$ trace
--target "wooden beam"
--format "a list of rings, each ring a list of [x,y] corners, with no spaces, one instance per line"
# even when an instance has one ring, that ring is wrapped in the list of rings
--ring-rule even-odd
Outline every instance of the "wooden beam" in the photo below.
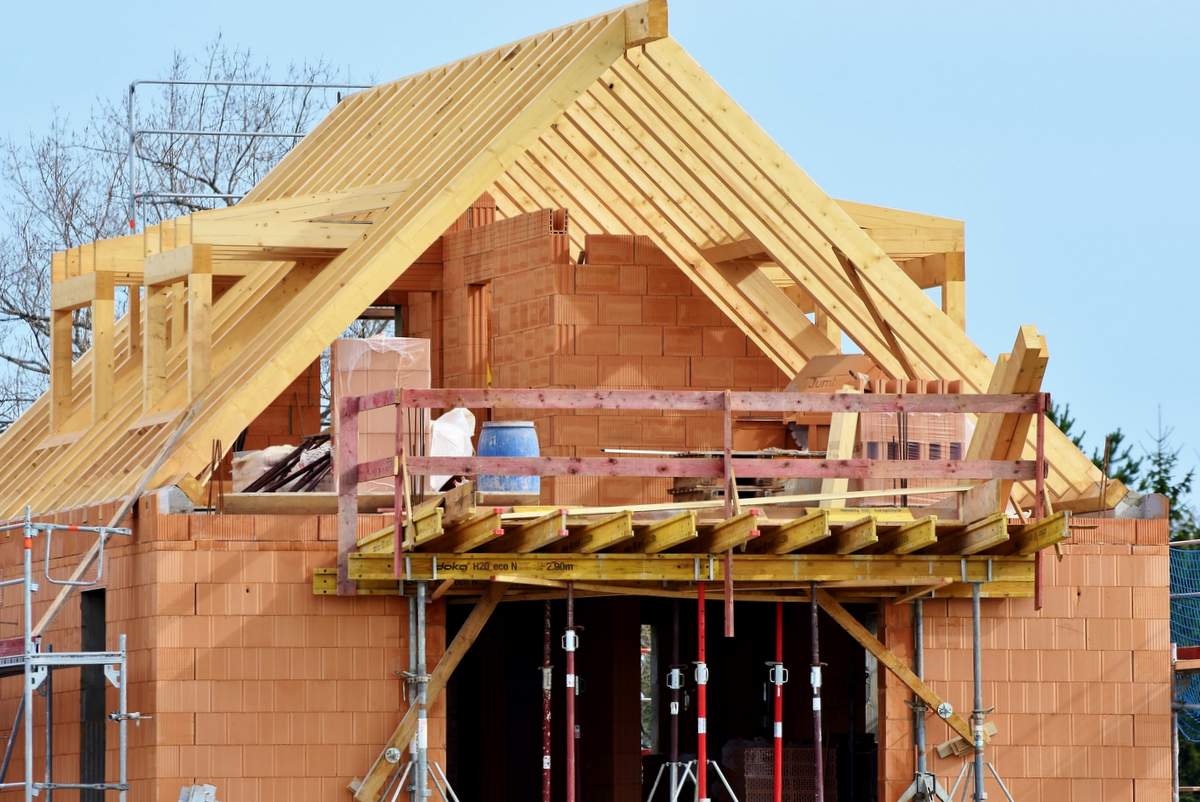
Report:
[[[937,517],[930,515],[911,522],[897,526],[886,526],[879,534],[879,542],[870,549],[870,553],[891,553],[903,555],[910,554],[932,546],[937,542],[936,525]]]
[[[366,221],[340,222],[292,222],[280,220],[242,219],[214,220],[196,216],[193,225],[194,242],[222,248],[236,248],[252,250],[283,251],[294,249],[305,251],[340,251],[364,240],[374,225]]]
[[[648,0],[625,9],[626,48],[633,48],[668,36],[668,7],[667,0]]]
[[[965,255],[959,252],[943,254],[946,272],[946,276],[942,284],[942,311],[965,332],[966,325]]]
[[[761,243],[752,237],[747,237],[742,239],[724,242],[704,249],[701,253],[705,259],[714,264],[753,257],[766,257],[765,249]]]
[[[946,703],[889,649],[827,592],[818,588],[815,596],[820,607],[852,637],[871,653],[890,671],[915,694],[921,698],[932,710],[937,711]],[[955,711],[943,720],[958,734],[970,740],[973,734],[969,724]]]
[[[700,533],[697,539],[688,545],[689,550],[694,549],[696,553],[713,554],[725,552],[732,548],[737,548],[758,537],[760,533],[757,527],[758,510],[751,510],[718,522],[701,523],[699,527]]]
[[[993,553],[1013,554],[1023,556],[1032,555],[1045,548],[1053,546],[1065,540],[1069,533],[1069,512],[1059,511],[1041,520],[1013,527],[1010,533],[1010,541],[995,548]]]
[[[211,272],[212,266],[212,246],[200,245],[185,245],[176,248],[147,256],[144,261],[143,284],[148,287],[153,287],[183,281],[196,270]]]
[[[858,421],[858,414],[854,412],[838,412],[831,415],[827,449],[826,450],[826,459],[851,459],[854,455]],[[820,486],[820,494],[836,494],[848,490],[849,482],[848,477],[824,478]],[[824,507],[834,506],[832,500],[820,503]]]
[[[60,434],[67,431],[67,422],[73,409],[73,310],[69,309],[51,309],[50,424],[51,434]]]
[[[549,550],[579,553],[592,553],[616,546],[633,538],[632,512],[624,511],[581,523],[568,522],[567,527],[570,535],[552,544]]]
[[[661,520],[646,522],[633,521],[634,535],[632,540],[616,546],[613,550],[620,551],[652,554],[662,552],[693,540],[698,536],[695,511],[685,511]]]
[[[929,553],[973,555],[994,548],[1009,540],[1007,516],[1002,512],[997,512],[982,519],[970,522],[957,531],[948,532],[944,531],[938,534],[938,543],[925,550]]]
[[[493,552],[524,552],[535,551],[566,538],[569,534],[565,510],[557,509],[530,521],[506,528],[504,534],[488,543],[485,550]]]
[[[477,639],[503,597],[508,585],[497,582],[490,584],[484,594],[476,604],[431,673],[426,688],[428,706],[434,705],[460,662]],[[376,802],[388,777],[394,769],[394,765],[386,760],[385,755],[390,748],[404,749],[416,733],[418,705],[411,704],[398,725],[354,791],[354,799],[358,802]]]
[[[699,558],[700,576],[716,582],[724,579],[723,559],[707,559],[718,552],[647,554],[605,552],[596,554],[521,553],[435,553],[422,551],[406,554],[406,575],[413,580],[436,578],[470,581],[487,581],[500,572],[525,576],[578,581],[695,582]],[[738,554],[734,554],[734,569],[738,581],[786,582],[860,580],[887,580],[897,587],[915,585],[940,576],[962,582],[963,558],[958,555],[882,555],[805,553],[785,555]],[[966,581],[988,582],[988,562],[992,567],[992,582],[1022,583],[1031,595],[1034,563],[1030,557],[966,557]],[[396,579],[394,555],[350,553],[348,577],[353,580],[389,580]]]
[[[761,536],[747,543],[747,551],[754,553],[788,554],[817,543],[830,537],[829,519],[829,510],[816,510],[801,517],[780,523],[772,522],[760,522]]]
[[[851,554],[867,548],[878,542],[877,525],[875,517],[869,515],[857,521],[847,525],[832,534],[833,553],[842,555]]]
[[[423,550],[445,552],[468,552],[483,548],[488,543],[502,536],[504,532],[500,514],[493,510],[481,510],[461,520],[444,524],[442,535],[420,545]]]
[[[89,306],[97,296],[99,275],[93,272],[68,278],[60,282],[52,284],[51,291],[51,310],[60,311],[73,310]],[[111,274],[107,280],[112,281]]]
[[[188,318],[187,353],[188,400],[194,400],[212,380],[212,350],[213,342],[212,319],[212,249],[202,245],[189,246],[193,262],[187,278],[187,314]]]
[[[93,426],[107,414],[113,404],[115,376],[114,333],[115,321],[115,304],[113,275],[109,273],[95,273],[95,295],[91,305],[92,329],[92,356],[91,418]]]
[[[144,415],[153,412],[166,393],[167,355],[167,317],[170,300],[170,287],[162,285],[147,287],[146,296],[142,355],[143,359],[142,404]]]

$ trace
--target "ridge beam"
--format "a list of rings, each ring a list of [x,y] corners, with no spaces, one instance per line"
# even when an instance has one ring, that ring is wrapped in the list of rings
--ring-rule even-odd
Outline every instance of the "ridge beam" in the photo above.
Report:
[[[668,35],[668,7],[667,0],[647,0],[649,1],[627,7],[624,12],[625,18],[625,27],[626,49],[643,45],[649,42],[664,38]]]

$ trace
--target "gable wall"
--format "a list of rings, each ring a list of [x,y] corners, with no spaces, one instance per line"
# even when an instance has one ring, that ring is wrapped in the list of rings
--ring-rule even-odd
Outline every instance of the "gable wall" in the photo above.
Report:
[[[448,387],[485,386],[490,365],[492,386],[529,388],[712,389],[779,390],[788,380],[646,237],[618,235],[587,236],[585,264],[571,258],[564,210],[543,210],[446,235],[444,242],[445,269],[441,306],[441,385]],[[517,411],[495,411],[496,419],[532,419],[536,425],[543,455],[600,456],[604,447],[681,450],[723,448],[723,437],[719,416],[649,411],[636,415]],[[542,479],[543,503],[602,504],[668,501],[669,479],[562,477]],[[779,423],[742,422],[735,427],[735,448],[787,447]],[[430,336],[437,325],[433,293],[410,299],[411,336]],[[481,313],[472,304],[473,286],[487,285],[491,300],[489,332],[482,334]]]

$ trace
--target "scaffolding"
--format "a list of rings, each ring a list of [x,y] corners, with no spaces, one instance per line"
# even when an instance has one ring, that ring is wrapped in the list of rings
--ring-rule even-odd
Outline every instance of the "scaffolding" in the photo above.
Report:
[[[136,94],[139,86],[153,86],[174,87],[182,86],[319,90],[338,90],[337,101],[341,100],[341,90],[358,90],[371,88],[370,84],[307,82],[166,79],[140,79],[129,83],[126,107],[128,122],[128,147],[126,157],[126,168],[129,187],[128,206],[128,223],[130,232],[136,231],[139,218],[144,220],[143,207],[146,200],[164,200],[170,201],[201,200],[220,201],[230,205],[240,200],[244,193],[232,192],[179,192],[167,188],[151,187],[139,190],[137,176],[137,164],[145,159],[138,153],[137,144],[140,139],[151,136],[165,136],[194,139],[201,138],[224,138],[287,139],[298,141],[307,135],[307,131],[219,130],[137,127]]]
[[[144,716],[128,711],[126,635],[121,633],[116,651],[54,651],[48,647],[43,650],[42,637],[33,620],[33,596],[41,588],[33,568],[34,539],[40,536],[44,542],[44,578],[47,584],[69,590],[95,586],[103,579],[105,545],[111,536],[131,536],[129,528],[68,525],[35,521],[27,507],[24,520],[0,524],[0,532],[22,531],[23,535],[22,575],[0,581],[0,588],[20,587],[22,595],[22,636],[0,641],[0,676],[23,676],[23,689],[0,767],[0,791],[23,789],[25,802],[30,802],[44,791],[51,801],[55,790],[117,792],[120,802],[125,802],[128,790],[127,731],[129,721],[139,722]],[[53,776],[53,670],[85,666],[101,666],[107,682],[118,691],[118,709],[107,716],[118,728],[118,777],[116,782],[55,782]],[[68,578],[56,577],[50,572],[55,532],[91,533],[97,537],[95,575],[83,579],[78,571]],[[41,781],[34,777],[34,693],[44,697],[45,737],[44,773]],[[24,778],[20,781],[8,781],[7,776],[17,739],[17,731],[23,727]]]

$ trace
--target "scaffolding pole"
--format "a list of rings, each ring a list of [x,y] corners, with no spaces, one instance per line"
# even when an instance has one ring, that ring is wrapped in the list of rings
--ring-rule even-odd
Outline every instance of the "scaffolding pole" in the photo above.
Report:
[[[787,679],[783,661],[783,603],[778,600],[775,604],[775,659],[771,666],[770,679],[774,687],[773,756],[773,802],[782,802],[783,744],[783,686]]]
[[[567,622],[563,642],[563,648],[566,653],[565,716],[567,736],[566,743],[566,802],[576,802],[576,766],[575,741],[576,737],[575,710],[576,681],[575,666],[575,652],[578,645],[578,639],[574,621],[574,589],[573,582],[567,582]]]
[[[428,681],[426,661],[426,582],[417,582],[416,601],[417,625],[417,667],[418,711],[417,740],[418,744],[416,774],[417,798],[422,802],[428,798],[428,708]]]
[[[984,802],[986,795],[984,788],[985,778],[985,749],[984,726],[985,712],[983,708],[982,687],[981,611],[981,582],[972,582],[972,626],[974,705],[973,715],[974,737],[974,802]]]
[[[548,600],[543,604],[543,650],[542,683],[542,798],[542,802],[552,802],[552,684],[553,680],[552,659],[552,603]]]
[[[700,802],[708,802],[707,783],[708,756],[707,751],[707,693],[708,671],[705,652],[705,583],[699,582],[697,588],[697,658],[695,670],[695,676],[697,687],[697,749],[696,772],[697,798]]]
[[[824,772],[821,691],[822,683],[822,665],[820,661],[819,630],[819,606],[816,590],[816,582],[810,584],[810,600],[811,654],[810,682],[812,689],[813,735],[814,743],[814,802],[824,802]]]

